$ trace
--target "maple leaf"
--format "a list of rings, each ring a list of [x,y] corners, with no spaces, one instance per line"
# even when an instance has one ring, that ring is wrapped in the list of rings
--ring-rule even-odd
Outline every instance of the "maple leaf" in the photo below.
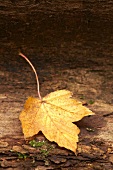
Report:
[[[37,98],[35,98],[29,97],[25,104],[25,109],[21,112],[20,116],[20,120],[22,124],[23,131],[25,138],[31,137],[38,133],[39,131],[43,131],[42,132],[49,141],[55,141],[59,146],[64,147],[73,151],[74,152],[76,152],[77,145],[78,139],[78,135],[80,131],[78,127],[74,124],[71,122],[75,122],[81,119],[85,116],[91,115],[94,113],[87,108],[83,106],[82,106],[81,102],[78,101],[71,98],[71,92],[67,90],[60,90],[51,93],[46,96],[41,100]]]
[[[26,102],[24,108],[24,109],[20,114],[19,118],[22,124],[23,134],[24,132],[24,137],[27,138],[31,137],[38,133],[39,131],[43,131],[42,132],[49,141],[55,141],[59,146],[64,147],[73,151],[74,152],[76,152],[78,139],[78,134],[80,133],[80,129],[72,122],[75,122],[81,120],[84,116],[93,115],[94,113],[84,106],[83,107],[82,103],[72,98],[72,94],[70,91],[66,90],[59,90],[49,94],[42,99],[39,93],[39,99],[37,98],[29,97]],[[39,85],[38,87],[38,94],[39,92]],[[24,54],[20,54],[21,56]],[[32,68],[34,69],[33,65]]]

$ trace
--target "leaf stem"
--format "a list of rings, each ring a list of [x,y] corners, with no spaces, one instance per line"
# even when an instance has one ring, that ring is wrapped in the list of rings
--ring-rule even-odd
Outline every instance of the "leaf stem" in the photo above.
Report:
[[[39,81],[38,76],[36,70],[33,65],[30,61],[25,55],[20,52],[19,51],[19,55],[25,59],[29,64],[32,68],[34,72],[36,77],[37,87],[38,96],[40,100],[42,99],[40,94],[39,85]]]

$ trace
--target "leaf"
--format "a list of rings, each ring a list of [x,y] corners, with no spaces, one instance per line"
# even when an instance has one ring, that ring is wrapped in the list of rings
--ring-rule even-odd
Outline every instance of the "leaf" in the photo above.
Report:
[[[78,139],[78,135],[80,132],[79,128],[74,124],[71,122],[75,122],[78,121],[84,117],[84,116],[93,115],[94,113],[87,108],[82,105],[81,102],[71,98],[72,94],[70,91],[66,90],[59,90],[49,94],[46,96],[41,100],[37,98],[29,97],[26,102],[24,108],[19,117],[22,124],[23,131],[25,139],[26,138],[31,137],[38,133],[39,131],[43,131],[42,132],[49,141],[55,141],[59,146],[64,147],[73,151],[74,152],[76,152]]]

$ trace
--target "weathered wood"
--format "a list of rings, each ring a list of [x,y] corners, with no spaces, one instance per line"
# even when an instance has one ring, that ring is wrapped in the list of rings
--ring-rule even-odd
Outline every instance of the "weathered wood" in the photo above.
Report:
[[[81,3],[78,1],[61,1],[36,1],[37,3],[25,1],[7,1],[9,0],[0,2],[2,7],[1,16],[1,30],[2,34],[0,64],[0,161],[1,169],[7,168],[20,169],[30,168],[49,169],[54,169],[56,168],[64,170],[70,169],[77,170],[81,169],[86,170],[96,169],[111,170],[113,169],[113,88],[113,39],[112,14],[110,12],[112,8],[112,1],[84,1]],[[47,141],[42,134],[35,136],[35,140],[44,140],[48,143],[41,148],[34,148],[30,146],[29,142],[24,140],[19,119],[18,118],[21,111],[28,96],[37,97],[35,76],[31,69],[25,61],[18,56],[18,50],[24,51],[35,66],[39,76],[41,91],[42,96],[43,96],[52,91],[65,88],[73,92],[73,97],[80,100],[96,114],[95,116],[87,117],[76,123],[81,130],[79,137],[77,156],[73,153],[63,148],[59,148],[56,144]],[[20,159],[21,156],[27,156],[27,159]],[[45,154],[41,151],[47,150]]]
[[[96,168],[101,168],[103,166],[104,169],[112,169],[113,139],[113,116],[112,112],[113,110],[113,106],[107,102],[110,94],[109,91],[106,95],[106,102],[102,100],[97,100],[97,94],[103,95],[103,88],[100,89],[101,85],[103,81],[102,77],[102,73],[99,69],[97,73],[93,73],[91,69],[87,69],[87,74],[85,68],[78,68],[72,69],[63,67],[58,63],[49,61],[46,65],[46,69],[39,70],[39,76],[43,76],[43,82],[41,79],[41,87],[42,95],[51,91],[61,88],[65,83],[65,87],[76,93],[76,97],[79,98],[81,93],[87,96],[85,100],[87,103],[91,99],[95,100],[93,105],[87,105],[97,114],[94,116],[88,117],[84,119],[77,123],[81,130],[80,138],[80,142],[78,144],[77,156],[70,152],[64,149],[60,149],[56,144],[48,143],[56,148],[49,150],[47,156],[43,155],[39,149],[31,148],[29,144],[25,142],[21,129],[21,125],[18,118],[19,114],[23,107],[25,100],[28,96],[36,96],[35,81],[34,76],[26,62],[22,59],[17,56],[11,58],[11,56],[5,55],[5,58],[2,58],[2,68],[0,73],[1,77],[1,84],[0,88],[1,92],[0,98],[1,102],[0,107],[0,137],[1,167],[17,167],[21,168],[29,166],[34,167],[39,166],[44,166],[48,163],[48,168],[63,167],[61,168],[71,167],[91,169]],[[24,161],[15,161],[19,158],[18,153],[26,154],[28,158]],[[44,61],[41,62],[41,57],[40,59],[40,68],[44,67]],[[57,69],[54,70],[54,64],[57,63]],[[83,84],[79,85],[81,78]],[[112,82],[112,78],[109,82],[110,86]],[[96,83],[95,80],[98,76],[98,80]],[[33,158],[35,161],[33,165],[32,164]],[[33,61],[38,59],[33,57]],[[93,86],[89,82],[93,81]],[[36,136],[37,141],[40,137]],[[47,68],[50,68],[48,74]],[[105,71],[103,77],[105,78]],[[35,65],[37,69],[37,64],[35,64]],[[41,137],[45,140],[45,138]]]
[[[22,12],[22,14],[28,13],[31,12],[36,12],[37,10],[41,12],[49,13],[68,12],[84,11],[85,12],[89,15],[92,13],[98,16],[99,18],[99,16],[111,19],[112,17],[113,19],[113,12],[112,14],[113,8],[113,1],[111,0],[98,0],[100,1],[94,0],[61,0],[63,1],[58,0],[54,1],[54,0],[17,0],[5,0],[7,1],[2,0],[0,3],[2,9],[1,13],[5,15],[10,14],[16,15],[17,10],[21,9],[19,10],[17,15]]]

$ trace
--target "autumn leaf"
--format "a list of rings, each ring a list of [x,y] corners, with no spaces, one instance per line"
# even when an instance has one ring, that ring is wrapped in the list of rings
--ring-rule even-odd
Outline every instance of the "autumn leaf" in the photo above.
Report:
[[[36,77],[37,85],[38,98],[29,97],[26,102],[24,108],[19,117],[20,120],[22,124],[23,134],[24,132],[24,137],[27,138],[31,137],[38,133],[39,131],[43,131],[42,132],[49,141],[55,141],[59,146],[64,147],[75,152],[76,152],[78,139],[78,134],[80,133],[80,129],[72,122],[75,122],[81,120],[84,116],[93,115],[94,113],[84,106],[83,107],[82,103],[76,100],[71,98],[72,97],[72,93],[70,91],[66,90],[60,90],[53,92],[49,94],[43,98],[41,97],[39,87],[39,83],[38,76],[34,67],[27,57],[21,53],[18,54],[25,59],[29,64],[32,68],[34,72]]]
[[[35,98],[29,97],[25,104],[24,110],[21,112],[20,116],[20,120],[22,124],[23,131],[25,138],[31,137],[38,133],[39,131],[43,131],[42,132],[49,141],[55,141],[59,146],[64,147],[73,151],[74,152],[76,152],[77,145],[78,139],[78,135],[80,132],[79,128],[74,124],[71,122],[75,122],[78,121],[84,117],[84,116],[93,115],[94,113],[87,108],[83,106],[80,102],[74,99],[70,98],[72,95],[70,91],[66,90],[60,90],[51,93],[46,96],[41,100],[37,98]]]

